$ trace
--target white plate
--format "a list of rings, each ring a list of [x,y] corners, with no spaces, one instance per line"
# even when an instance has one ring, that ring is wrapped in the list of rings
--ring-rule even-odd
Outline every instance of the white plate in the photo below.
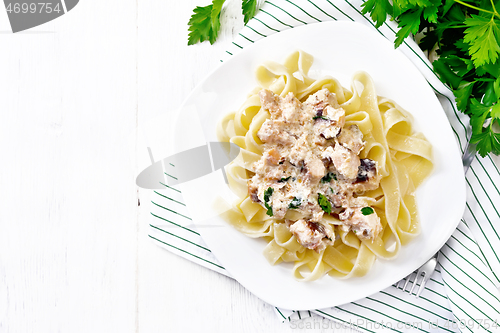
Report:
[[[313,24],[288,30],[268,37],[246,48],[221,65],[196,88],[183,105],[177,123],[176,144],[179,151],[217,140],[215,132],[216,125],[223,115],[238,108],[242,104],[250,90],[256,86],[254,71],[257,66],[268,60],[282,62],[292,52],[300,49],[314,56],[315,60],[310,73],[314,79],[328,74],[338,79],[346,87],[350,88],[351,77],[356,71],[363,70],[369,73],[374,80],[378,94],[392,99],[414,115],[416,129],[423,132],[433,146],[434,170],[431,176],[418,190],[417,197],[421,221],[421,234],[409,244],[403,247],[398,257],[391,261],[377,260],[367,276],[345,280],[339,280],[326,276],[315,282],[298,282],[292,276],[289,264],[270,266],[261,253],[266,243],[260,239],[252,239],[238,232],[216,215],[227,190],[220,171],[182,185],[183,194],[197,226],[209,248],[231,275],[250,291],[266,302],[285,309],[304,310],[331,307],[360,299],[383,289],[398,281],[420,266],[446,242],[456,227],[462,215],[465,204],[465,184],[460,154],[449,123],[441,106],[427,82],[413,64],[387,40],[377,33],[362,25],[350,22],[329,22]],[[202,135],[197,129],[203,129]]]

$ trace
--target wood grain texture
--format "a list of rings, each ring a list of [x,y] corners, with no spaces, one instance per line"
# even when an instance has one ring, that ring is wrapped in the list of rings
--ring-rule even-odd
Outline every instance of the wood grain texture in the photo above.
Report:
[[[136,1],[107,1],[106,10],[95,10],[101,6],[97,1],[87,0],[66,16],[28,32],[17,35],[0,34],[3,50],[0,56],[2,119],[0,123],[0,149],[2,156],[0,219],[0,290],[1,300],[0,323],[2,332],[49,332],[134,331],[136,312],[137,201],[133,173],[125,140],[134,129],[137,115],[137,85],[136,64],[137,32],[135,24]],[[109,15],[110,8],[121,8],[121,15]]]

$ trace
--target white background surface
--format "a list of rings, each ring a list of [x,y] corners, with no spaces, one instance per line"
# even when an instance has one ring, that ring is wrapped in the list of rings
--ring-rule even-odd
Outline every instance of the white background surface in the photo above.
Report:
[[[0,332],[259,332],[314,331],[306,329],[293,330],[289,323],[281,324],[270,306],[256,298],[234,281],[172,254],[153,244],[147,236],[147,205],[138,205],[144,193],[137,190],[134,177],[139,173],[134,138],[139,124],[162,113],[174,111],[198,82],[217,65],[228,43],[243,25],[237,0],[229,1],[228,5],[237,8],[224,11],[221,42],[187,47],[187,23],[194,7],[209,4],[207,0],[172,1],[82,0],[73,10],[56,20],[21,33],[11,34],[6,12],[0,8],[0,115]]]

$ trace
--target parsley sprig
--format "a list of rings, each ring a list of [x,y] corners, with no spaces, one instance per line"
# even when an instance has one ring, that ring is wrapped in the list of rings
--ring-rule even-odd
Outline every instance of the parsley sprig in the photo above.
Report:
[[[220,23],[220,19],[223,3],[224,5],[225,0],[213,0],[212,4],[202,7],[197,6],[193,11],[193,13],[188,23],[189,27],[188,30],[190,31],[188,39],[188,45],[192,45],[206,41],[210,41],[210,44],[214,44],[218,36],[221,24]],[[257,0],[242,0],[242,13],[244,16],[244,23],[247,24],[251,18],[255,15],[258,9],[257,6]]]
[[[396,34],[395,47],[400,46],[409,35],[422,32],[424,36],[419,43],[422,50],[432,50],[437,46],[438,59],[433,62],[434,69],[442,81],[452,89],[459,110],[470,116],[472,131],[471,143],[476,143],[479,154],[484,157],[489,153],[500,154],[500,133],[496,132],[494,125],[500,125],[500,2],[491,0],[427,0],[368,0],[362,5],[364,14],[369,13],[378,28],[390,16],[397,21],[399,29]]]

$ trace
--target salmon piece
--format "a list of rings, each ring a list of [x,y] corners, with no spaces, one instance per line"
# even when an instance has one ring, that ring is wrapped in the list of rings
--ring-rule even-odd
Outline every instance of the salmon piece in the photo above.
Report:
[[[275,149],[274,148],[266,152],[266,162],[271,165],[278,165],[281,159],[279,152]]]
[[[334,138],[339,134],[341,130],[341,126],[336,126],[334,122],[331,120],[321,118],[317,118],[314,124],[314,128],[316,135],[320,136],[327,140]]]
[[[382,226],[380,222],[380,219],[373,208],[369,207],[365,207],[361,208],[357,207],[358,208],[347,208],[343,213],[339,214],[339,218],[344,222],[344,227],[348,230],[352,230],[356,235],[356,236],[362,240],[374,240],[382,230]],[[363,214],[363,210],[367,209],[369,212],[367,215]]]
[[[280,110],[278,102],[279,102],[279,96],[275,96],[274,93],[266,89],[264,89],[259,92],[259,96],[261,103],[261,105],[264,109],[269,110],[270,113],[278,113]]]
[[[335,108],[329,105],[321,103],[313,107],[316,113],[314,127],[316,133],[326,139],[331,139],[338,136],[341,130],[345,123],[345,111],[341,108]]]
[[[308,170],[307,172],[312,182],[316,182],[318,181],[325,176],[326,170],[324,165],[322,161],[318,158],[312,158],[307,161],[306,162],[306,166]]]
[[[289,227],[290,232],[294,235],[299,243],[306,248],[314,250],[319,251],[326,246],[325,242],[323,241],[325,238],[331,242],[333,239],[333,231],[326,228],[320,223],[312,222],[301,219],[294,222],[289,220],[288,223],[292,223]]]
[[[267,143],[276,143],[284,145],[288,145],[293,144],[294,138],[282,129],[284,125],[283,121],[276,120],[272,120],[268,119],[263,124],[257,133],[257,135],[262,142]]]
[[[338,142],[345,147],[349,149],[357,155],[358,155],[365,145],[365,141],[363,139],[363,135],[358,126],[356,125],[351,125],[343,129],[338,137]]]
[[[356,179],[358,174],[358,169],[360,165],[360,160],[357,154],[354,153],[350,150],[339,144],[335,145],[335,146],[331,155],[331,159],[337,171],[345,177],[349,179]]]
[[[293,93],[290,92],[285,98],[281,99],[279,105],[283,119],[287,122],[291,122],[298,121],[304,116],[302,110],[302,103],[298,99],[294,97]]]
[[[358,169],[358,174],[356,180],[353,185],[355,191],[358,192],[373,190],[379,187],[380,181],[377,175],[377,166],[376,162],[370,159],[360,159],[360,165]]]
[[[337,109],[339,106],[335,93],[330,92],[327,88],[318,91],[314,94],[308,97],[308,98],[304,104],[309,104],[315,106],[325,106],[329,104]]]
[[[323,116],[333,121],[334,126],[341,128],[345,125],[345,110],[339,107],[340,108],[335,108],[329,105],[328,104],[323,111]]]

